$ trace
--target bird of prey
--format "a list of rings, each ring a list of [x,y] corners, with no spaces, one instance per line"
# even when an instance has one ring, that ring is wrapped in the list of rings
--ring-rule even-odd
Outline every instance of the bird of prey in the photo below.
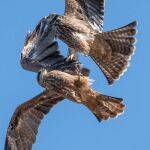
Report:
[[[38,129],[41,122],[45,115],[49,112],[51,108],[59,102],[64,99],[64,98],[59,95],[54,93],[52,94],[45,90],[42,93],[21,105],[17,108],[11,120],[7,131],[7,135],[5,145],[5,150],[31,150],[32,148],[33,143],[35,143],[37,132],[38,134]]]
[[[113,84],[114,80],[118,79],[124,72],[127,68],[130,59],[135,50],[135,41],[134,35],[136,34],[136,30],[137,22],[135,21],[125,26],[118,29],[109,31],[107,32],[103,32],[103,24],[104,14],[105,0],[65,0],[65,11],[64,15],[50,14],[49,19],[50,26],[53,26],[54,33],[56,37],[60,39],[66,43],[71,51],[71,57],[73,58],[76,52],[80,52],[85,55],[89,55],[93,59],[103,72],[107,79],[109,84]]]
[[[73,60],[69,57],[66,58],[61,55],[59,49],[57,42],[53,41],[53,35],[49,34],[54,31],[46,24],[47,18],[42,18],[38,25],[36,27],[34,31],[28,35],[26,39],[21,57],[21,64],[24,69],[31,71],[37,72],[38,74],[37,80],[40,85],[46,89],[41,94],[19,106],[14,113],[11,120],[8,128],[6,137],[5,150],[31,150],[32,146],[35,141],[39,126],[44,116],[49,112],[51,108],[59,102],[67,98],[77,103],[82,104],[88,107],[96,117],[99,121],[117,117],[119,115],[123,112],[124,108],[124,104],[122,102],[123,99],[104,95],[97,92],[91,89],[89,82],[89,70],[82,67],[78,60]]]
[[[50,110],[56,104],[64,99],[64,96],[53,91],[49,91],[45,89],[43,92],[35,97],[19,106],[15,111],[9,124],[7,132],[5,146],[5,150],[31,150],[33,143],[35,143],[37,132],[38,134],[38,128],[41,122],[44,117]],[[88,76],[89,70],[85,68],[81,68],[81,64],[76,61],[66,60],[60,53],[57,42],[53,42],[53,36],[46,33],[52,30],[48,28],[45,23],[46,18],[42,18],[38,24],[33,32],[28,34],[26,38],[23,50],[21,56],[21,64],[23,68],[29,71],[38,72],[37,80],[42,69],[53,70],[64,70],[68,73],[77,75],[81,73]]]

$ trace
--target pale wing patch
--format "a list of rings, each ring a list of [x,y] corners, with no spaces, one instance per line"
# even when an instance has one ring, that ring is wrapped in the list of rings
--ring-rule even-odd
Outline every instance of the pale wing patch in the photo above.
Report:
[[[80,51],[85,55],[89,55],[90,49],[91,49],[90,46],[90,42],[91,44],[94,38],[93,35],[81,33],[76,33],[78,44],[79,42],[79,47],[80,47],[82,48],[78,50]]]

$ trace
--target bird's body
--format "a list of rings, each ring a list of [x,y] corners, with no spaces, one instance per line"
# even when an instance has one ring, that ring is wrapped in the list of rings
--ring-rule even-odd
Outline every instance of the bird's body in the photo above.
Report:
[[[92,89],[90,85],[89,74],[89,70],[85,68],[84,69],[78,60],[71,59],[70,57],[65,58],[61,55],[60,54],[59,48],[57,44],[57,42],[53,42],[52,44],[48,46],[50,48],[45,50],[41,51],[37,58],[36,57],[34,58],[36,63],[36,67],[37,67],[38,62],[41,67],[38,71],[38,83],[47,90],[50,94],[52,93],[56,93],[62,97],[66,98],[77,103],[83,104],[87,106],[99,120],[106,120],[110,118],[113,118],[122,113],[124,109],[124,105],[122,103],[122,99],[120,98],[115,98],[103,95],[100,93],[96,92]],[[32,56],[36,56],[33,54],[38,52],[34,49],[31,50],[35,52],[33,53],[29,52],[33,55],[27,55],[31,58],[33,58]],[[29,46],[25,46],[26,49]],[[23,62],[24,58],[22,58]],[[30,66],[32,65],[27,64]]]
[[[86,22],[82,20],[78,19],[74,16],[59,16],[56,20],[55,24],[52,25],[55,27],[54,32],[56,33],[56,37],[57,37],[66,43],[72,51],[76,52],[80,52],[86,56],[91,55],[92,57],[92,53],[96,51],[97,53],[97,54],[101,60],[108,60],[108,62],[111,58],[111,56],[112,52],[110,48],[106,49],[104,48],[105,44],[107,45],[106,41],[105,41],[103,36],[104,36],[101,31],[93,28],[89,22]]]
[[[60,39],[67,44],[69,48],[73,52],[70,54],[75,54],[76,52],[80,52],[85,55],[91,56],[92,58],[101,69],[108,80],[108,83],[111,84],[123,74],[127,67],[130,59],[135,50],[134,44],[135,40],[134,36],[136,33],[136,27],[137,23],[133,22],[121,28],[107,32],[103,32],[103,28],[104,8],[105,0],[66,0],[66,5],[65,14],[61,16],[53,14],[49,16],[48,22],[53,28],[56,37]]]
[[[44,24],[47,18],[43,18],[39,23],[34,31],[27,36],[26,40],[21,57],[21,64],[24,69],[38,73],[38,81],[41,86],[45,88],[45,91],[40,94],[32,99],[19,106],[14,113],[10,122],[7,132],[5,147],[5,150],[31,150],[32,146],[35,141],[39,126],[44,116],[49,112],[51,108],[59,102],[67,98],[74,102],[82,104],[88,107],[96,117],[99,121],[106,120],[110,118],[114,118],[121,114],[124,109],[124,105],[121,98],[116,98],[104,95],[100,93],[96,92],[90,87],[89,77],[89,70],[82,67],[78,60],[73,60],[69,57],[66,58],[61,55],[59,49],[57,42],[53,42],[54,35],[47,34],[53,30]]]
[[[93,113],[97,118],[99,121],[102,120],[106,120],[110,118],[115,118],[117,115],[122,114],[122,113],[124,109],[124,105],[121,98],[116,98],[104,95],[100,93],[94,91],[90,86],[89,78],[85,76],[72,75],[62,71],[54,70],[50,72],[48,72],[45,70],[46,71],[42,73],[40,78],[41,78],[42,85],[49,91],[54,91],[58,93],[73,101],[84,105],[88,107]]]
[[[95,33],[93,29],[92,30],[91,25],[84,21],[78,19],[73,16],[74,17],[63,16],[59,16],[57,20],[56,19],[56,24],[53,26],[55,26],[56,36],[63,41],[68,45],[70,49],[76,52],[80,51],[82,53],[86,55],[88,55],[90,50],[90,46],[94,39],[94,35]]]
[[[6,137],[5,150],[31,150],[32,146],[35,141],[39,126],[43,118],[50,110],[56,104],[66,98],[74,102],[85,105],[94,115],[99,121],[103,120],[107,120],[110,118],[114,118],[123,113],[125,107],[122,98],[117,98],[105,95],[92,89],[90,85],[89,75],[90,71],[82,66],[77,59],[72,59],[71,55],[73,55],[78,51],[86,55],[89,55],[96,62],[103,72],[108,80],[109,84],[111,84],[123,74],[135,49],[134,45],[135,41],[134,35],[136,34],[136,22],[133,22],[121,28],[107,32],[103,32],[103,28],[104,8],[105,0],[66,0],[66,5],[65,14],[61,16],[54,14],[52,14],[47,17],[41,19],[35,30],[28,35],[26,39],[21,57],[21,64],[24,69],[38,73],[37,82],[45,89],[42,93],[21,105],[16,110],[13,115],[8,128]],[[71,51],[70,56],[66,58],[60,54],[58,43],[54,41],[55,36],[66,43]]]

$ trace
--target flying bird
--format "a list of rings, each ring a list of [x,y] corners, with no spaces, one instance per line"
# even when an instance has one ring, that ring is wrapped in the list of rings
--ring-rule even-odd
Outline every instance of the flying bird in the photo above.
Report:
[[[49,112],[51,108],[59,102],[64,99],[64,98],[57,94],[53,93],[50,93],[46,90],[42,92],[42,93],[21,105],[17,108],[9,124],[9,126],[7,132],[5,147],[5,150],[31,150],[32,148],[33,143],[35,143],[37,132],[38,134],[38,129],[41,122],[45,115]]]
[[[81,65],[78,61],[74,61],[68,60],[60,54],[58,47],[58,43],[53,41],[53,34],[47,34],[52,31],[49,27],[45,25],[46,18],[42,18],[38,24],[33,32],[28,33],[25,41],[23,50],[21,54],[21,60],[20,62],[22,67],[26,70],[38,73],[37,78],[38,83],[39,81],[39,76],[41,72],[44,68],[48,70],[64,70],[68,73],[78,75],[81,73],[88,76],[89,70],[85,68],[81,69]],[[54,91],[49,91],[45,89],[42,93],[22,104],[16,109],[9,124],[7,131],[5,146],[5,150],[31,150],[33,143],[35,143],[38,130],[40,124],[45,115],[49,112],[52,107],[65,98],[62,94],[57,93]]]
[[[68,45],[70,51],[70,57],[74,58],[76,53],[76,52],[80,52],[85,55],[91,56],[91,57],[96,63],[105,75],[107,79],[109,84],[113,84],[114,80],[118,79],[124,72],[129,64],[129,62],[135,50],[135,41],[134,35],[136,34],[136,30],[137,22],[135,21],[125,26],[118,29],[109,31],[107,32],[103,32],[104,9],[105,5],[105,0],[65,0],[65,11],[64,15],[50,14],[49,17],[48,22],[53,28],[54,33],[56,37],[63,41]]]
[[[38,130],[40,124],[45,115],[49,112],[51,108],[59,102],[67,98],[72,101],[86,106],[89,108],[99,121],[106,120],[110,118],[114,118],[123,113],[125,107],[123,103],[123,99],[104,95],[95,91],[91,89],[90,85],[89,76],[90,71],[86,68],[82,67],[78,60],[71,59],[71,57],[66,58],[60,54],[58,43],[54,41],[53,34],[49,33],[54,31],[46,24],[47,18],[42,18],[38,25],[36,26],[35,30],[27,35],[24,46],[23,51],[21,55],[21,64],[24,69],[38,73],[37,80],[40,85],[46,89],[42,93],[30,100],[19,106],[14,113],[8,127],[6,138],[5,146],[5,150],[31,150],[34,143],[35,143]]]

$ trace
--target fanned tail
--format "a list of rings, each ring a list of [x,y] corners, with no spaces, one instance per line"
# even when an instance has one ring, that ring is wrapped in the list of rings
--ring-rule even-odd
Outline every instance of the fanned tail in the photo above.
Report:
[[[107,32],[102,33],[98,35],[97,36],[97,41],[99,38],[99,43],[103,43],[103,45],[102,47],[106,54],[107,54],[107,50],[109,49],[109,53],[111,51],[108,55],[110,54],[109,59],[102,59],[102,55],[101,57],[99,53],[98,55],[98,49],[92,52],[91,55],[91,56],[95,62],[96,62],[103,72],[107,79],[109,84],[113,84],[114,80],[119,79],[119,78],[126,70],[129,64],[131,57],[134,53],[135,49],[135,44],[136,40],[134,36],[136,34],[136,30],[137,22],[135,21],[121,28]]]
[[[96,98],[92,100],[87,102],[86,105],[93,113],[96,117],[98,120],[99,121],[104,120],[108,120],[110,118],[116,118],[117,116],[122,114],[125,108],[125,105],[121,102],[123,102],[123,99],[121,98],[117,98],[109,96],[103,95],[98,93],[94,93],[96,94]]]

